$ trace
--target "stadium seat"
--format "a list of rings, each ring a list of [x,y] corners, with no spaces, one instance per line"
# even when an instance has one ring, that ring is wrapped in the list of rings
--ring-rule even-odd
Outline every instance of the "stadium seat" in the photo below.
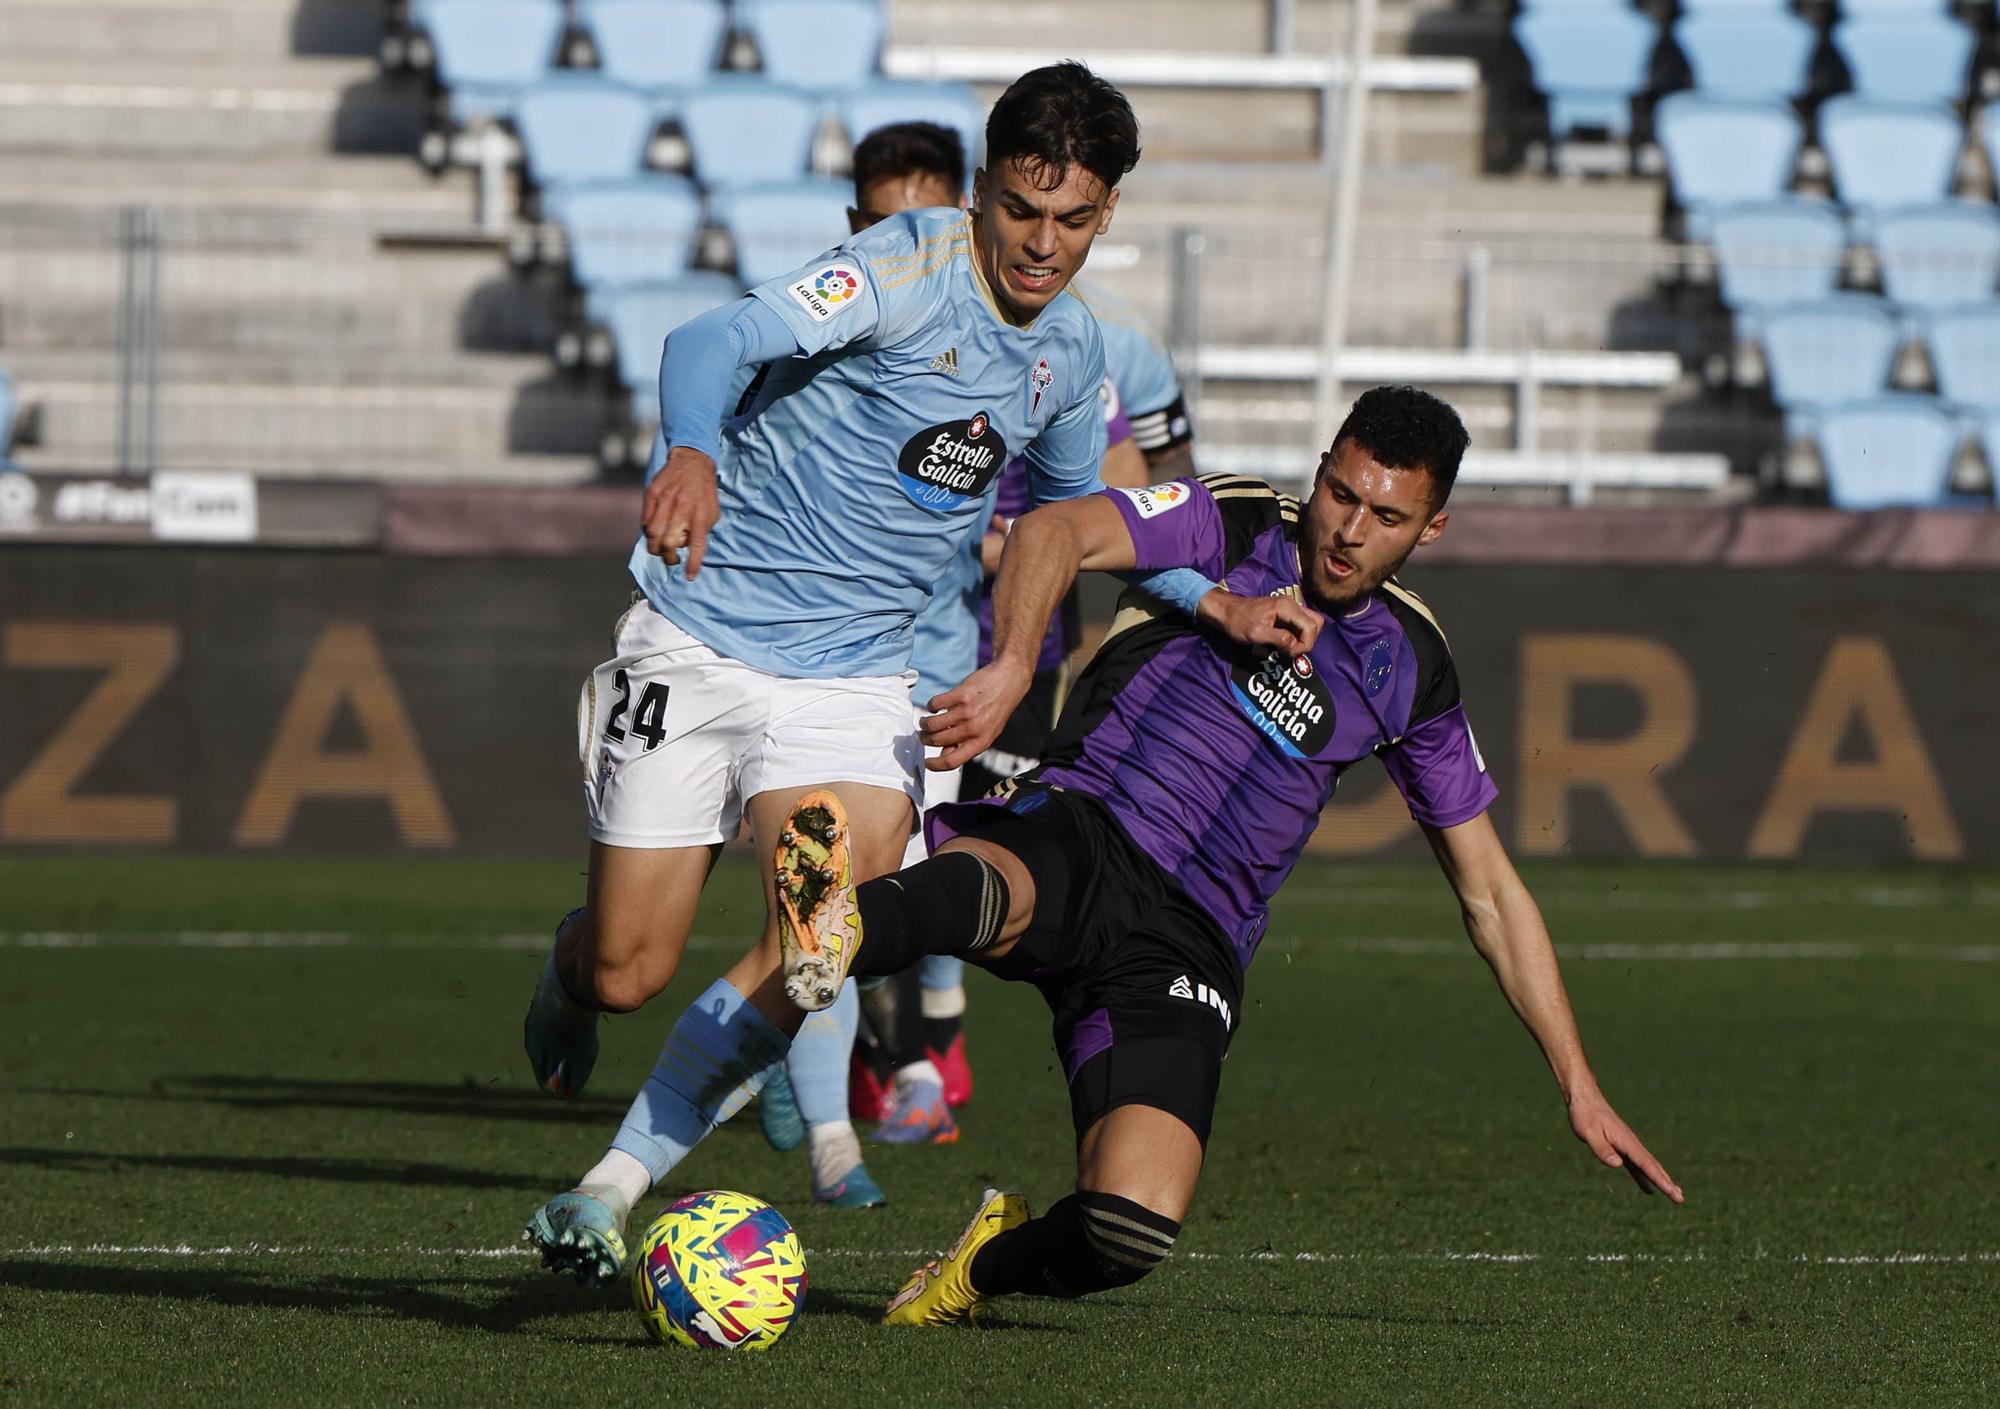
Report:
[[[1822,146],[1828,158],[1838,199],[1857,216],[1857,234],[1867,240],[1875,214],[1893,207],[1940,203],[1951,193],[1964,136],[1964,126],[1948,108],[1931,104],[1892,103],[1848,94],[1828,100],[1820,109],[1818,119]]]
[[[591,37],[601,71],[607,76],[655,94],[692,88],[705,81],[715,68],[728,26],[728,13],[720,0],[580,0],[578,11],[579,26]]]
[[[886,27],[885,8],[874,0],[736,0],[737,20],[756,43],[765,77],[805,91],[822,94],[843,92],[868,81],[878,69]]]
[[[880,79],[853,92],[842,101],[839,118],[852,143],[857,143],[874,130],[895,122],[931,121],[958,131],[964,144],[969,174],[980,158],[985,109],[976,92],[964,84]]]
[[[521,139],[527,175],[546,193],[566,185],[631,178],[645,170],[648,147],[658,125],[652,101],[644,91],[588,72],[552,74],[521,93],[515,101],[514,124]]]
[[[1911,394],[1889,394],[1830,407],[1820,418],[1817,437],[1831,499],[1836,507],[1855,510],[1936,505],[1946,502],[1962,437],[1958,418],[1937,398]]]
[[[509,115],[517,93],[543,76],[553,63],[566,21],[562,7],[547,0],[426,0],[418,18],[434,49],[436,78],[448,94],[448,111],[453,121],[461,124]]]
[[[1789,186],[1803,137],[1800,121],[1787,106],[1777,102],[1719,99],[1696,93],[1673,93],[1660,101],[1655,112],[1655,132],[1665,155],[1673,197],[1686,213],[1689,239],[1705,240],[1710,212],[1724,205],[1777,200]]]
[[[701,200],[689,180],[672,174],[656,173],[623,181],[564,188],[556,215],[566,229],[572,280],[586,291],[605,286],[676,279],[688,271],[702,224]]]
[[[1809,88],[1811,63],[1820,38],[1813,25],[1789,11],[1740,6],[1728,9],[1709,9],[1685,15],[1675,24],[1674,37],[1693,74],[1697,91],[1713,96],[1748,99],[1792,99]]]
[[[1755,11],[1782,11],[1789,8],[1788,0],[1682,0],[1681,9],[1684,13],[1698,12],[1705,13],[1715,12],[1736,13]]]
[[[728,228],[735,246],[737,271],[745,284],[753,286],[791,272],[839,243],[849,233],[845,215],[853,193],[846,183],[828,180],[808,180],[800,182],[735,190],[719,195],[714,202],[717,221]]]
[[[1965,202],[1897,210],[1877,218],[1874,235],[1885,293],[1900,305],[1926,311],[1993,297],[2000,272],[2000,215],[1990,205]]]
[[[1906,102],[1960,102],[1967,92],[1976,40],[1970,27],[1946,15],[1912,8],[1889,12],[1875,12],[1843,20],[1833,29],[1833,43],[1850,72],[1855,92],[1869,97]]]
[[[662,345],[668,333],[692,317],[740,297],[742,290],[735,280],[714,272],[696,272],[671,281],[615,286],[603,290],[598,301],[598,316],[611,335],[620,382],[631,390],[635,419],[643,423],[659,418],[657,381]]]
[[[1724,304],[1738,314],[1756,314],[1777,305],[1819,298],[1832,293],[1845,258],[1846,224],[1836,209],[1822,201],[1793,198],[1721,208],[1712,215],[1710,233],[1718,265],[1718,284]]]
[[[2000,412],[2000,299],[1989,300],[1936,310],[1926,322],[1925,341],[1938,390],[1950,402],[1989,413]]]
[[[1515,20],[1514,32],[1533,69],[1535,85],[1548,98],[1550,137],[1560,143],[1583,129],[1601,129],[1614,139],[1628,139],[1631,132],[1631,99],[1647,88],[1651,56],[1658,37],[1655,22],[1628,8],[1605,8],[1592,5],[1547,6],[1527,12]]]
[[[691,148],[696,175],[709,190],[798,180],[807,174],[821,111],[815,100],[795,90],[751,78],[722,78],[689,95],[681,105],[680,118]]]
[[[18,410],[18,392],[13,378],[4,369],[0,369],[0,467],[4,467],[10,462],[15,422]]]
[[[1817,300],[1770,309],[1763,313],[1761,339],[1772,397],[1786,413],[1796,435],[1804,433],[1814,414],[1831,405],[1884,393],[1903,340],[1902,321],[1884,300],[1862,294],[1836,294]]]

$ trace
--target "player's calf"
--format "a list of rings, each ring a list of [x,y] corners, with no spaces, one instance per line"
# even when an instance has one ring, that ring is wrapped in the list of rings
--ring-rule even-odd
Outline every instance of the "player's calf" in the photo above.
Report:
[[[980,1250],[970,1269],[971,1285],[983,1296],[1021,1293],[1070,1299],[1132,1285],[1165,1261],[1178,1237],[1180,1223],[1123,1196],[1097,1191],[1081,1191],[1062,1199],[1044,1215],[998,1236]]]

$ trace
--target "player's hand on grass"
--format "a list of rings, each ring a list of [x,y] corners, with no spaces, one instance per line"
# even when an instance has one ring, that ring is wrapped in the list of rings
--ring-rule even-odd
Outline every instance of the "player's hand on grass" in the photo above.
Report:
[[[691,579],[697,575],[705,554],[706,539],[720,517],[716,464],[710,456],[689,446],[673,447],[666,462],[646,490],[641,524],[650,551],[670,565],[678,563],[684,551],[687,556],[687,576]]]
[[[1032,668],[1015,666],[997,658],[930,702],[933,713],[920,719],[920,731],[925,745],[942,751],[926,763],[931,771],[947,771],[964,765],[992,746],[1032,683]]]
[[[1197,608],[1197,620],[1212,626],[1241,644],[1279,649],[1294,657],[1310,652],[1325,621],[1318,611],[1290,597],[1239,595],[1219,586],[1202,597]]]
[[[1601,1095],[1591,1094],[1571,1101],[1569,1115],[1573,1131],[1603,1163],[1614,1168],[1623,1168],[1645,1194],[1663,1193],[1676,1205],[1684,1202],[1683,1191],[1632,1130]]]

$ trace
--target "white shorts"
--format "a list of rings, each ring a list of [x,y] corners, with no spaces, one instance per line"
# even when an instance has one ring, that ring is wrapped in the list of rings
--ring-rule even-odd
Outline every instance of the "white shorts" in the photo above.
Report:
[[[614,628],[614,655],[591,674],[579,703],[579,739],[591,838],[610,845],[635,848],[672,848],[730,841],[740,832],[745,801],[764,792],[845,782],[898,790],[922,807],[921,746],[914,723],[910,693],[915,673],[844,679],[800,679],[777,676],[719,655],[639,598]]]
[[[945,771],[931,771],[927,768],[923,775],[922,795],[917,828],[907,845],[902,864],[905,869],[924,861],[929,855],[921,817],[932,808],[944,803],[959,801],[962,783],[962,767]],[[926,759],[936,756],[938,749],[925,749]],[[928,711],[920,711],[920,717]]]

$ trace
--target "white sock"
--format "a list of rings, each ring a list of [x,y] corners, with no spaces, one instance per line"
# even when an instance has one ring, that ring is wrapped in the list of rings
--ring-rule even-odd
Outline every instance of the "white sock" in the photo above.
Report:
[[[653,1182],[650,1172],[642,1162],[624,1151],[613,1148],[580,1181],[577,1190],[597,1198],[612,1208],[619,1224],[623,1225],[636,1201],[648,1192]]]
[[[924,1019],[943,1020],[962,1016],[966,1010],[967,1004],[965,988],[961,985],[948,988],[922,988],[920,1001],[921,1015]]]
[[[933,1062],[926,1058],[899,1068],[895,1075],[895,1081],[898,1088],[927,1082],[942,1086],[942,1075]]]
[[[814,1183],[820,1189],[831,1189],[862,1163],[861,1147],[851,1121],[842,1120],[813,1125],[808,1128]]]

